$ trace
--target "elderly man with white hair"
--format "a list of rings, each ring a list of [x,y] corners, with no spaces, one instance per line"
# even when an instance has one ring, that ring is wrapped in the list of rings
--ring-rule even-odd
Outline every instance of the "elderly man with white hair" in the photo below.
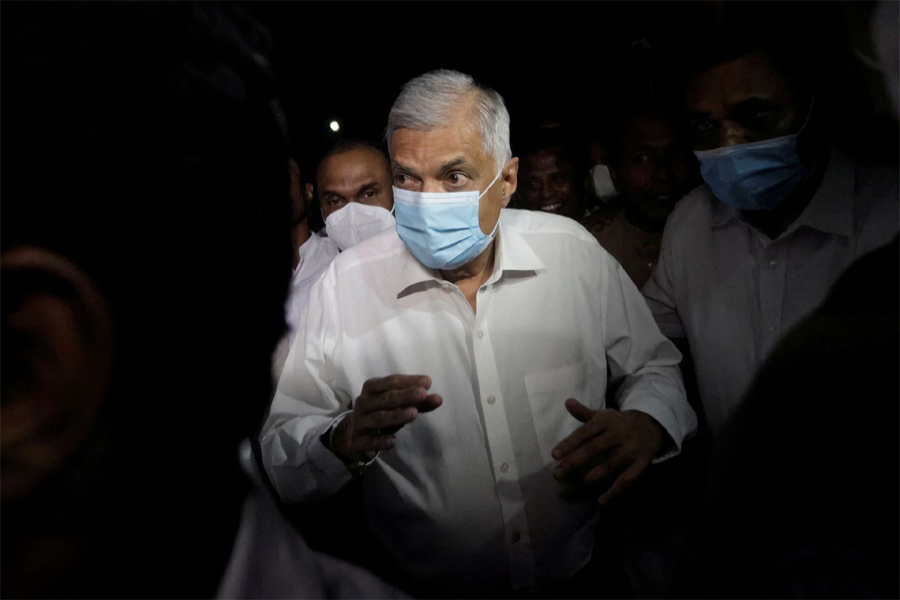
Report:
[[[361,476],[370,525],[397,565],[415,582],[449,597],[547,593],[570,581],[590,560],[601,505],[619,494],[653,462],[673,456],[696,427],[696,417],[686,400],[678,368],[681,355],[660,333],[640,293],[620,267],[577,222],[554,215],[504,209],[516,188],[518,159],[510,156],[508,114],[500,95],[456,71],[435,71],[408,81],[390,111],[387,132],[393,174],[396,226],[340,254],[313,290],[297,341],[292,348],[261,436],[265,467],[277,491],[287,503],[327,499],[355,476]],[[616,384],[618,411],[604,407],[609,383]]]

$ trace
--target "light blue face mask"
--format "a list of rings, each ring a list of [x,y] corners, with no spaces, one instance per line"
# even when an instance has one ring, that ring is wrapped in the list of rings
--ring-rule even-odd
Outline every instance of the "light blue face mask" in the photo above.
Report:
[[[499,219],[490,235],[484,234],[480,228],[479,219],[480,199],[500,177],[501,170],[485,191],[480,194],[476,191],[437,193],[414,192],[393,187],[393,191],[397,232],[412,254],[424,265],[432,269],[451,270],[464,265],[482,253],[491,242],[499,224]]]
[[[804,183],[811,172],[800,161],[797,150],[798,133],[758,142],[694,152],[699,161],[702,177],[720,201],[738,210],[769,210],[778,206]],[[805,122],[800,132],[806,127]]]
[[[726,147],[708,151],[694,152],[700,162],[702,177],[720,201],[738,210],[768,210],[777,207],[801,185],[808,175],[807,169],[800,162],[796,148],[796,134],[759,142]]]

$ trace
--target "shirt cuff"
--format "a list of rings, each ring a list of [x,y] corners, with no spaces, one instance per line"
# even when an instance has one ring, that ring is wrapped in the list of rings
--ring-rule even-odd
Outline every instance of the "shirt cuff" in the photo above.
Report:
[[[657,464],[675,456],[680,453],[683,438],[683,434],[675,416],[670,409],[658,400],[648,397],[631,399],[623,410],[634,410],[646,414],[659,423],[668,435],[668,438],[663,440],[663,444],[657,456],[653,458],[652,464]]]
[[[348,410],[336,417],[328,426],[322,436],[320,436],[318,445],[323,447],[322,437],[327,437],[328,443],[325,449],[331,456],[340,461],[345,470],[352,474],[356,474],[366,467],[372,464],[377,458],[381,451],[376,451],[375,456],[370,460],[366,462],[361,461],[353,462],[345,461],[332,450],[333,446],[333,437],[339,423],[345,419],[353,410]]]

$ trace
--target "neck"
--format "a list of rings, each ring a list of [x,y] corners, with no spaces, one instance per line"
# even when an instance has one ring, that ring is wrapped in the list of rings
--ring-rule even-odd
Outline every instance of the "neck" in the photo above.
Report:
[[[494,239],[485,251],[473,260],[457,269],[446,271],[441,270],[441,275],[445,280],[455,284],[463,293],[473,310],[477,311],[476,299],[478,290],[487,280],[492,275],[495,257],[496,239]]]
[[[293,268],[296,269],[299,263],[299,249],[311,236],[311,231],[308,223],[308,219],[305,218],[295,224],[292,230],[293,258]]]
[[[830,157],[827,148],[822,151],[822,157],[813,168],[813,172],[806,182],[793,194],[781,204],[772,210],[764,211],[740,211],[744,220],[764,233],[770,240],[774,240],[778,237],[799,217],[809,204],[820,184],[828,165]]]
[[[441,271],[442,277],[447,281],[458,285],[462,282],[473,281],[477,281],[479,287],[489,278],[493,270],[496,242],[496,238],[480,255],[468,263],[454,270]]]
[[[634,209],[632,205],[628,203],[625,208],[625,217],[630,224],[645,232],[654,233],[658,233],[663,231],[666,221],[665,219],[661,220],[651,218],[641,214]]]

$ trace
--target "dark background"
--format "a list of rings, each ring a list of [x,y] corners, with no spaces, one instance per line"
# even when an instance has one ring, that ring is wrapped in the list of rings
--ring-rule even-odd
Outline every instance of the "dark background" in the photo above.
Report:
[[[836,133],[852,151],[873,152],[873,132],[882,136],[876,152],[897,151],[896,129],[880,89],[881,75],[854,58],[854,51],[872,56],[867,22],[875,2],[725,2],[545,2],[445,3],[253,2],[244,6],[270,29],[281,101],[287,117],[295,153],[311,167],[325,148],[340,139],[361,138],[380,142],[391,105],[405,81],[434,68],[449,68],[469,73],[504,96],[510,111],[514,147],[517,132],[540,119],[560,118],[583,135],[605,127],[616,117],[618,106],[637,94],[664,91],[678,72],[681,49],[702,40],[702,32],[723,18],[759,23],[760,35],[785,35],[798,39],[798,48],[810,53],[810,69],[828,73],[829,100]],[[342,129],[336,134],[329,130],[329,122],[337,119]]]

